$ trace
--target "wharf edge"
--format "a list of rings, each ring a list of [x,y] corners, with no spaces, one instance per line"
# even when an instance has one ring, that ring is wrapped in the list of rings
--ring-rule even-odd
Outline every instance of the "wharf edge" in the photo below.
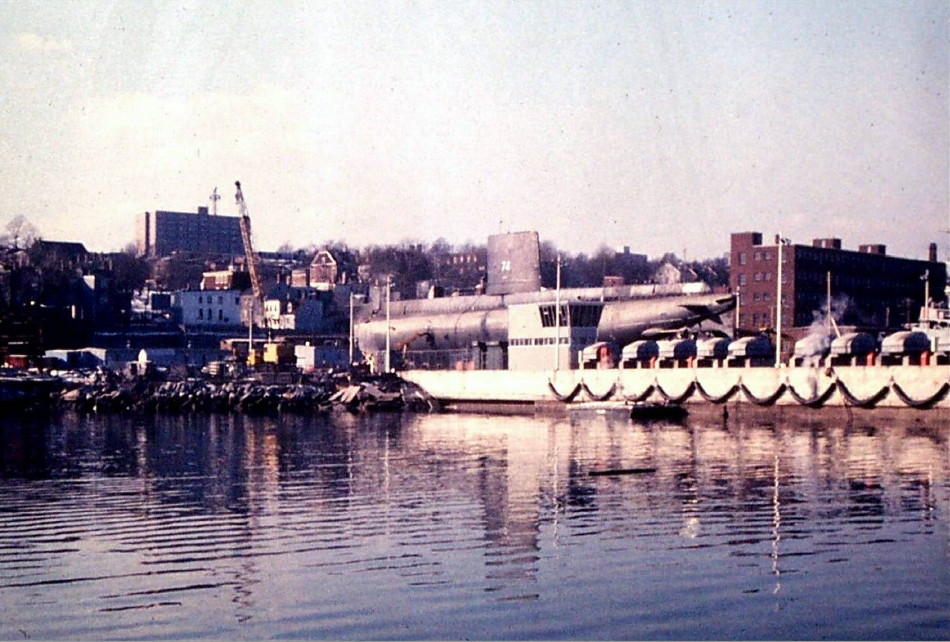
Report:
[[[632,403],[660,403],[720,405],[737,403],[763,407],[776,406],[884,408],[906,408],[947,412],[950,407],[950,369],[945,365],[896,365],[892,366],[701,368],[592,369],[547,371],[476,370],[450,371],[406,370],[399,373],[400,377],[416,385],[443,407],[451,410],[486,409],[493,405],[501,409],[537,409],[560,405],[568,409],[586,403],[615,404],[619,410]]]

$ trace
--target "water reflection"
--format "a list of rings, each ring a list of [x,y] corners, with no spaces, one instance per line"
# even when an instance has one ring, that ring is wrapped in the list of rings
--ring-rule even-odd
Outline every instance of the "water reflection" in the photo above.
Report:
[[[698,414],[681,423],[637,423],[611,416],[561,418],[461,415],[392,415],[252,418],[236,415],[3,417],[0,421],[0,604],[5,612],[0,636],[100,638],[118,626],[130,637],[153,637],[160,631],[179,637],[259,636],[348,637],[881,637],[946,637],[950,630],[946,615],[948,475],[947,425],[927,413],[847,415],[836,411],[803,414],[745,411],[728,417]],[[869,616],[882,609],[894,611],[891,626]],[[708,618],[726,608],[739,615],[728,621]],[[61,616],[50,619],[44,605],[61,604]],[[562,610],[588,606],[564,623]],[[909,630],[906,603],[916,604]]]

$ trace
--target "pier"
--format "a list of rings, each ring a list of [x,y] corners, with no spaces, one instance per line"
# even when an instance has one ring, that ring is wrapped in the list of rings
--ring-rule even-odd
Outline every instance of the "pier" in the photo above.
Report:
[[[684,368],[666,368],[536,371],[484,370],[440,371],[411,370],[399,373],[403,378],[418,386],[445,408],[454,410],[483,409],[489,404],[528,409],[561,405],[565,407],[592,402],[611,403],[621,408],[632,403],[717,404],[733,403],[760,406],[844,407],[879,408],[950,409],[950,369],[945,365],[897,365],[892,366]]]

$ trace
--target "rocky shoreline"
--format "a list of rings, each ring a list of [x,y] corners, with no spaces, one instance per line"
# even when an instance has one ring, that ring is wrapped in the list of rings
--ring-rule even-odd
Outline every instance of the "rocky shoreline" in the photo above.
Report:
[[[16,394],[5,395],[2,405],[9,409],[31,410],[48,409],[72,410],[85,413],[139,412],[176,413],[195,412],[265,414],[277,413],[320,414],[333,412],[412,411],[429,412],[436,409],[435,402],[417,386],[394,375],[360,376],[345,373],[331,374],[292,383],[267,383],[251,379],[235,380],[190,379],[157,381],[146,378],[123,378],[108,372],[101,372],[82,380],[53,377],[20,377],[4,381]]]

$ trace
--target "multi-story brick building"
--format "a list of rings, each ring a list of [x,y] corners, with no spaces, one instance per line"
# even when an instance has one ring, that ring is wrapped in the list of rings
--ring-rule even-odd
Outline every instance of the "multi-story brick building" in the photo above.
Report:
[[[780,247],[777,238],[770,244],[763,244],[761,232],[745,232],[731,234],[730,287],[740,295],[737,310],[737,329],[752,331],[779,326],[776,302],[780,284],[783,297],[781,322],[783,334],[795,339],[805,336],[813,323],[824,318],[830,302],[836,323],[871,331],[885,331],[917,319],[927,291],[931,299],[940,301],[944,299],[947,274],[946,264],[936,260],[936,246],[931,244],[929,260],[919,260],[887,256],[885,245],[861,245],[857,251],[842,249],[840,238],[815,239],[811,246],[791,244],[786,240]],[[781,252],[781,281],[779,275],[779,256]]]
[[[198,207],[197,213],[164,211],[146,212],[140,215],[137,220],[136,232],[137,246],[140,254],[150,257],[168,256],[174,252],[183,252],[209,254],[243,254],[244,250],[239,217],[210,215],[207,207]]]

